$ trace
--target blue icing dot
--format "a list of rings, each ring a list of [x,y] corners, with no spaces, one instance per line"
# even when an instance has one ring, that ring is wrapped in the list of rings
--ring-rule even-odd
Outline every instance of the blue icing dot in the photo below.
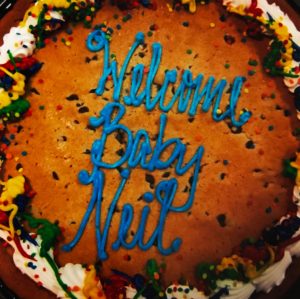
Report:
[[[145,36],[143,32],[138,32],[136,35],[135,40],[140,43],[144,43],[144,40]]]
[[[130,170],[126,168],[127,169],[123,169],[121,172],[122,179],[123,178],[128,178],[130,174]]]
[[[78,178],[80,182],[81,183],[87,185],[85,184],[89,184],[89,180],[90,178],[89,173],[85,170],[81,170],[78,174]]]
[[[182,239],[177,238],[177,239],[174,240],[172,244],[172,248],[173,252],[177,252],[179,249],[182,243]]]
[[[38,267],[31,262],[30,262],[26,265],[28,265],[28,267],[33,269],[33,270],[37,268]]]
[[[146,201],[148,203],[152,202],[154,198],[153,194],[150,192],[146,192],[143,196],[144,201]]]

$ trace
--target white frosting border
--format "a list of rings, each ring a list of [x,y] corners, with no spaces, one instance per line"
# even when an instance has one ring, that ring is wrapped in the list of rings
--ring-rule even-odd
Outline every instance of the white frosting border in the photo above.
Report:
[[[229,299],[246,299],[250,297],[254,290],[268,292],[275,286],[280,285],[285,276],[286,270],[292,261],[292,256],[300,256],[300,241],[287,248],[281,261],[279,261],[265,270],[261,276],[255,279],[252,283],[244,284],[242,282],[224,281],[219,281],[217,286],[222,287],[227,286],[229,291],[229,295],[221,297]],[[34,36],[29,31],[29,25],[36,25],[37,19],[29,17],[24,27],[19,26],[11,28],[10,32],[4,36],[4,42],[0,49],[0,64],[6,63],[9,59],[7,54],[7,50],[11,51],[13,57],[27,57],[32,55],[36,47]],[[43,274],[40,278],[44,287],[56,294],[60,298],[67,298],[64,292],[58,284],[53,274],[49,270],[49,265],[45,259],[40,257],[38,253],[38,247],[25,240],[23,243],[26,252],[30,253],[37,252],[36,256],[37,262],[33,262],[40,268],[46,268],[47,272],[40,270]],[[283,24],[288,27],[291,35],[291,39],[298,45],[300,45],[300,33],[289,17],[274,3],[270,4],[265,0],[258,0],[258,7],[263,10],[263,16],[267,19],[269,14],[275,19],[280,19]],[[81,265],[68,264],[58,270],[61,274],[63,281],[70,285],[83,286],[85,276],[84,269]],[[9,233],[0,229],[0,237],[14,248],[13,260],[16,266],[23,273],[35,280],[36,271],[25,265],[24,258],[20,253],[13,241],[8,241]],[[252,0],[223,0],[223,5],[227,7],[238,7],[242,5],[249,7]],[[289,78],[284,78],[284,82],[292,93],[299,85],[296,81]],[[195,288],[191,291],[192,297],[183,297],[185,298],[204,299],[209,298]],[[11,45],[14,45],[16,33],[22,30],[22,36],[19,40],[20,47],[13,49]],[[133,298],[137,291],[131,287],[126,289],[127,299]],[[300,191],[300,187],[295,186],[294,199],[299,204]],[[52,12],[52,17],[63,21],[63,16],[56,12]],[[81,291],[74,294],[79,298],[85,298]],[[184,298],[180,295],[171,293],[178,299]],[[300,64],[293,60],[293,66],[297,66]],[[167,299],[172,298],[166,291]],[[298,205],[298,213],[300,216],[300,209]],[[4,89],[0,89],[0,99],[2,90]],[[145,299],[140,296],[139,299]],[[24,43],[27,47],[23,47]],[[169,288],[175,286],[171,285]],[[182,286],[183,288],[188,286]]]

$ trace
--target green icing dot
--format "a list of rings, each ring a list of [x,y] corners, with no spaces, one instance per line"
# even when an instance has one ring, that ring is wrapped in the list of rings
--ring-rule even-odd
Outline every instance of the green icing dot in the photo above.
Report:
[[[0,110],[0,117],[7,117],[7,115],[9,119],[13,119],[16,113],[21,115],[23,114],[29,109],[30,105],[29,101],[25,99],[21,98],[17,99],[19,100],[14,101],[9,105],[1,109]]]
[[[253,59],[249,59],[248,64],[248,65],[253,66],[257,66],[258,64],[257,60]]]
[[[286,160],[283,160],[283,172],[282,170],[283,176],[288,177],[294,180],[296,179],[297,173],[297,169],[291,166],[290,164],[292,160],[288,159],[284,159]]]

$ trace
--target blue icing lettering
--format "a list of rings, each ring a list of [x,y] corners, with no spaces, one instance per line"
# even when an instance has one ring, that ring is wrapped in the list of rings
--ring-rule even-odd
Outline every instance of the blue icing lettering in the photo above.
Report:
[[[164,133],[167,123],[167,115],[163,114],[160,117],[159,132],[155,146],[151,147],[149,134],[143,129],[138,130],[135,135],[124,124],[120,123],[126,111],[125,106],[119,103],[108,103],[100,112],[98,117],[90,117],[90,125],[95,128],[102,127],[102,133],[100,138],[94,141],[91,151],[91,160],[93,164],[93,169],[91,173],[85,170],[81,171],[78,176],[79,182],[85,185],[93,184],[93,190],[89,205],[76,234],[71,242],[63,246],[63,250],[72,250],[82,237],[93,210],[96,209],[96,232],[98,255],[99,259],[104,260],[108,258],[106,249],[109,230],[114,211],[128,179],[133,168],[138,166],[150,172],[160,169],[167,169],[174,163],[176,175],[184,175],[188,170],[193,169],[193,178],[189,195],[185,203],[175,206],[174,201],[178,186],[178,182],[175,178],[161,181],[156,185],[154,194],[147,192],[143,195],[146,204],[142,209],[137,233],[131,242],[126,241],[126,237],[134,216],[134,207],[128,203],[123,206],[121,216],[117,239],[112,245],[113,250],[117,250],[122,246],[128,249],[137,246],[143,250],[147,250],[156,243],[160,254],[168,255],[179,250],[182,240],[176,237],[167,248],[163,246],[163,236],[166,217],[170,212],[179,213],[186,212],[193,204],[204,148],[199,146],[189,161],[185,161],[186,147],[179,138],[164,139]],[[113,169],[122,166],[121,180],[108,209],[103,228],[101,226],[103,189],[105,181],[105,172],[101,169]],[[127,139],[126,147],[122,156],[112,162],[105,162],[103,154],[107,138],[117,131],[122,131]],[[155,199],[161,208],[156,227],[148,241],[143,239],[148,217],[151,211],[150,205]],[[165,160],[160,159],[162,155],[170,145],[174,149]]]
[[[111,77],[114,85],[113,96],[114,103],[109,103],[100,111],[99,116],[90,118],[90,125],[95,128],[102,127],[102,133],[99,139],[94,140],[91,151],[92,171],[83,170],[77,175],[80,183],[86,185],[92,184],[93,190],[91,198],[76,234],[71,242],[63,246],[64,250],[68,251],[75,247],[84,233],[87,224],[94,209],[96,214],[95,225],[98,255],[99,259],[104,260],[108,258],[107,247],[108,236],[115,209],[133,169],[138,166],[143,169],[151,172],[166,169],[174,165],[176,174],[181,176],[192,169],[192,176],[190,192],[185,202],[179,206],[174,203],[178,187],[178,182],[176,178],[160,181],[155,187],[154,193],[148,191],[142,195],[145,205],[140,213],[138,229],[131,241],[127,240],[128,232],[137,213],[134,213],[134,207],[129,203],[124,204],[121,211],[119,229],[115,240],[112,245],[112,250],[117,250],[121,247],[131,249],[137,246],[143,250],[147,250],[155,244],[162,255],[169,255],[179,250],[182,240],[176,236],[168,246],[162,243],[166,218],[169,213],[183,213],[192,207],[199,176],[201,162],[204,151],[203,146],[199,146],[190,160],[185,162],[187,147],[179,138],[172,138],[165,140],[164,135],[168,118],[166,114],[177,104],[177,112],[182,113],[186,112],[190,116],[195,116],[200,108],[204,113],[212,109],[212,117],[216,122],[229,118],[234,126],[240,127],[246,123],[251,116],[251,112],[243,111],[237,120],[235,111],[243,83],[243,77],[237,76],[233,83],[228,105],[224,112],[220,112],[220,105],[227,82],[223,79],[215,83],[213,75],[204,83],[204,77],[201,73],[194,78],[190,70],[184,70],[179,82],[177,82],[179,72],[175,69],[166,71],[163,83],[155,96],[152,96],[152,86],[160,65],[162,54],[162,47],[160,43],[153,43],[151,62],[144,89],[140,90],[144,79],[145,67],[142,63],[133,67],[131,75],[131,84],[128,94],[122,97],[125,105],[137,107],[145,105],[147,111],[151,111],[157,106],[162,112],[159,121],[159,130],[155,145],[151,145],[149,134],[143,129],[139,129],[135,134],[126,126],[121,121],[126,112],[125,106],[120,103],[121,92],[126,71],[133,55],[138,47],[144,43],[144,34],[138,32],[119,72],[117,61],[110,61],[110,55],[109,42],[101,30],[96,30],[88,36],[87,47],[94,52],[104,50],[103,72],[96,89],[96,95],[104,94],[106,81]],[[123,169],[120,174],[120,182],[112,198],[102,228],[101,226],[103,214],[102,203],[105,175],[103,169],[114,169],[119,168]],[[113,162],[106,162],[103,155],[108,136],[120,131],[127,141],[124,153]],[[157,201],[161,208],[156,226],[148,240],[144,240],[147,221],[151,211],[151,205],[153,201]],[[178,83],[171,98],[167,102],[166,97],[169,86]],[[169,153],[167,157],[165,155],[167,148]],[[162,161],[163,152],[165,157]]]
[[[215,84],[215,80],[213,76],[209,77],[205,84],[201,73],[193,79],[193,74],[188,70],[184,70],[183,74],[174,94],[168,102],[166,102],[166,94],[170,85],[174,85],[178,78],[178,72],[176,69],[166,71],[163,83],[155,96],[152,96],[152,86],[160,65],[162,54],[162,47],[160,43],[153,43],[151,61],[144,88],[141,92],[140,90],[144,77],[144,70],[145,68],[143,64],[137,64],[132,70],[129,94],[123,97],[124,104],[137,107],[144,104],[148,112],[151,111],[157,106],[163,112],[167,112],[171,110],[177,102],[177,112],[182,113],[187,112],[189,116],[195,116],[200,108],[203,112],[207,112],[212,108],[212,118],[217,122],[229,118],[234,126],[239,127],[243,126],[249,120],[252,115],[250,111],[242,111],[236,119],[236,108],[244,81],[243,77],[237,76],[232,84],[232,88],[229,100],[229,104],[225,112],[220,112],[220,105],[227,81],[223,79]],[[114,101],[120,101],[122,87],[125,73],[132,57],[138,47],[144,43],[144,34],[140,32],[136,35],[135,40],[126,57],[118,74],[118,64],[116,60],[110,61],[110,53],[109,42],[101,30],[96,30],[89,35],[87,42],[87,47],[92,51],[104,50],[104,59],[103,72],[96,89],[96,94],[101,96],[104,92],[106,82],[109,76],[112,76],[114,86],[113,97]]]

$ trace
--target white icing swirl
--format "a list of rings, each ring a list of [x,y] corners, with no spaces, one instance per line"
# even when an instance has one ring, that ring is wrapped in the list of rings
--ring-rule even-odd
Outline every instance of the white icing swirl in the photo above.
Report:
[[[137,293],[137,290],[134,288],[130,286],[127,286],[126,289],[126,299],[134,299]],[[146,299],[145,297],[141,296],[140,296],[135,299]]]
[[[56,294],[60,294],[62,290],[55,277],[55,276],[46,259],[41,257],[39,253],[40,246],[36,246],[29,242],[25,241],[21,243],[23,250],[29,255],[34,254],[35,261],[30,260],[25,258],[19,251],[14,241],[9,237],[9,233],[0,229],[0,237],[7,242],[14,248],[13,259],[16,266],[23,274],[25,274],[38,283],[42,283],[43,287],[44,287]],[[54,256],[52,250],[48,252],[50,256]],[[36,241],[40,244],[40,240],[37,237]],[[32,267],[27,265],[32,262]]]
[[[268,20],[270,15],[274,20],[278,20],[280,19],[283,24],[289,28],[289,32],[291,35],[292,39],[295,43],[300,44],[300,33],[297,29],[295,25],[286,13],[284,13],[276,3],[268,3],[267,0],[259,0],[258,2],[258,6],[262,11],[262,15],[264,19]],[[241,6],[250,7],[250,6],[252,2],[251,0],[223,0],[223,5],[231,7],[237,7]]]
[[[300,257],[300,241],[296,242],[295,243],[290,245],[286,247],[286,249],[291,255],[292,256]],[[300,234],[300,228],[293,236],[293,238],[299,236]]]
[[[191,288],[187,285],[182,285],[172,284],[167,288],[165,293],[167,298],[168,299],[175,299],[173,298],[180,299],[207,299],[208,297],[202,292],[195,288],[189,289]],[[171,291],[172,289],[172,293]]]
[[[291,255],[300,256],[300,241],[289,246],[285,252],[283,259],[270,267],[251,283],[245,284],[227,280],[217,282],[219,288],[227,286],[230,294],[221,298],[240,299],[245,299],[251,296],[254,290],[254,284],[258,291],[262,290],[268,293],[275,285],[279,285],[285,277],[285,272],[292,260]],[[0,237],[11,245],[14,249],[13,260],[22,273],[26,274],[34,280],[42,283],[44,287],[51,291],[61,298],[67,298],[65,293],[59,285],[51,268],[45,258],[40,258],[39,251],[40,246],[36,246],[27,241],[22,241],[22,246],[25,252],[30,255],[34,253],[36,261],[32,261],[22,256],[14,242],[8,239],[9,233],[0,229]],[[35,48],[35,38],[28,30],[30,25],[36,26],[38,18],[28,17],[24,27],[13,27],[8,34],[4,35],[4,42],[0,49],[0,65],[5,63],[10,59],[7,52],[9,49],[14,57],[27,57],[32,55]],[[268,20],[270,14],[275,19],[280,19],[283,24],[288,27],[293,41],[300,46],[300,33],[287,15],[283,13],[279,7],[275,4],[270,4],[265,0],[259,0],[259,6],[263,11],[263,16]],[[85,277],[85,269],[80,265],[68,264],[59,269],[62,280],[70,287],[78,286],[79,290],[74,293],[77,298],[85,298],[81,290],[83,286]],[[167,298],[188,299],[194,298],[199,299],[206,299],[206,296],[195,288],[186,293],[177,291],[179,287],[185,289],[190,287],[183,285],[171,285],[167,290],[171,288],[172,292],[165,291]],[[236,7],[243,5],[249,7],[252,0],[223,0],[223,5]],[[298,79],[285,77],[284,82],[292,93],[298,85]],[[300,187],[295,186],[293,196],[293,200],[298,206],[300,212]],[[137,291],[131,287],[126,287],[126,298],[131,299],[136,295]],[[63,21],[62,15],[52,10],[50,13],[51,18]],[[299,63],[293,60],[292,67],[299,66]],[[28,267],[28,262],[32,262],[32,267]],[[53,251],[48,252],[53,257]],[[141,295],[138,299],[145,299]],[[41,243],[38,237],[36,242]],[[300,230],[294,235],[299,235]],[[300,111],[298,117],[300,120]]]
[[[86,277],[86,271],[84,267],[80,264],[74,264],[68,263],[63,267],[59,268],[59,272],[61,275],[61,280],[71,288],[72,292],[76,297],[80,299],[84,299],[86,298],[82,291],[84,286],[84,282]]]
[[[29,32],[27,28],[16,27],[12,27],[9,33],[4,36],[3,40],[3,44],[0,48],[0,64],[4,64],[9,61],[8,51],[10,51],[13,57],[21,57],[19,58],[27,57],[32,55],[35,48],[35,38],[33,34]]]
[[[287,268],[291,264],[292,260],[291,254],[287,251],[285,251],[282,259],[268,268],[257,278],[253,280],[253,284],[256,286],[256,290],[259,291],[263,291],[267,293],[269,293],[274,286],[279,286],[282,282],[285,277],[285,273]]]
[[[230,280],[218,280],[217,283],[218,288],[223,288],[227,287],[229,293],[230,294],[221,296],[222,299],[248,299],[255,290],[255,286],[251,283],[246,284],[242,282]]]
[[[295,185],[293,191],[293,199],[294,205],[295,203],[298,207],[299,209],[300,205],[300,186]]]
[[[48,14],[51,18],[51,20],[58,20],[64,22],[64,18],[63,18],[62,14],[57,11],[48,11]],[[26,18],[25,26],[26,28],[30,28],[30,26],[36,27],[38,20],[36,17],[28,16],[27,20]]]
[[[45,258],[41,257],[39,253],[41,240],[39,236],[35,239],[39,246],[34,245],[28,241],[22,241],[21,246],[26,253],[31,256],[34,254],[34,260],[27,259],[20,253],[14,241],[9,236],[9,232],[0,229],[0,238],[14,248],[13,260],[17,268],[24,274],[28,276],[37,283],[42,285],[45,288],[57,295],[58,298],[69,298],[59,284],[51,267]],[[85,276],[85,269],[81,265],[73,264],[68,264],[58,270],[61,275],[61,280],[70,287],[79,286],[77,290],[72,292],[78,299],[86,299],[82,292]],[[48,253],[53,259],[53,252],[51,249]]]

